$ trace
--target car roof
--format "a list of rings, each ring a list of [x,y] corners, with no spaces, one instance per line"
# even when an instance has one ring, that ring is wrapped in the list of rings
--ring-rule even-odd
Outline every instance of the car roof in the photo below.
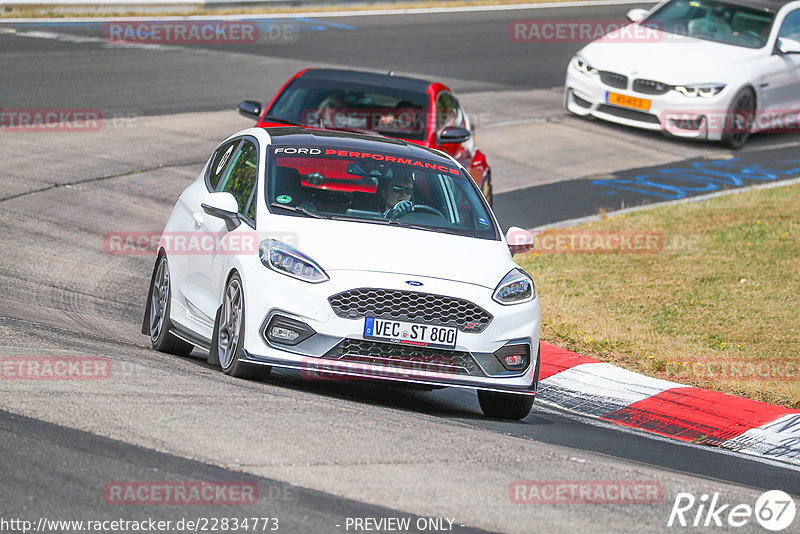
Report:
[[[300,77],[306,79],[325,80],[355,83],[361,83],[380,86],[389,86],[404,90],[419,92],[426,92],[431,82],[415,78],[390,74],[383,74],[368,72],[343,69],[319,69],[313,68],[304,72]]]
[[[441,152],[397,139],[342,131],[280,126],[282,127],[261,127],[269,136],[271,145],[334,146],[356,151],[378,150],[420,158],[440,160],[451,165],[455,163],[450,157]]]

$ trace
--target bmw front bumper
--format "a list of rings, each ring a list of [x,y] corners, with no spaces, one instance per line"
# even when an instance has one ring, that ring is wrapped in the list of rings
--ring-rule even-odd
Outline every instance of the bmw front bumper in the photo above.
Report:
[[[717,141],[721,139],[724,131],[724,121],[729,105],[730,96],[728,87],[711,98],[700,97],[690,98],[683,95],[674,90],[669,90],[663,94],[647,94],[634,91],[629,80],[624,88],[607,85],[601,79],[600,74],[588,75],[576,71],[571,64],[568,68],[565,84],[564,105],[567,110],[577,115],[588,116],[628,126],[650,130],[666,132],[676,137]],[[609,102],[609,93],[615,93],[649,101],[649,109],[637,109],[633,107],[622,106]]]

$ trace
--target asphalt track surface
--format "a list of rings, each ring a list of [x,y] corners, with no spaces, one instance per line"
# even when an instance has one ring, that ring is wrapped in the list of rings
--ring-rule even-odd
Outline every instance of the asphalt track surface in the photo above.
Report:
[[[755,185],[775,183],[796,178],[800,170],[800,157],[796,146],[749,152],[741,152],[734,158],[715,160],[697,158],[660,166],[625,170],[610,176],[569,180],[512,191],[495,196],[494,208],[504,227],[514,226],[532,228],[590,216],[598,213],[654,204],[659,202],[679,200]]]
[[[329,532],[346,523],[347,517],[393,518],[408,517],[414,525],[419,517],[389,509],[341,499],[319,492],[162,453],[2,411],[0,419],[0,448],[3,458],[4,486],[14,491],[3,491],[2,518],[21,517],[36,523],[39,516],[51,521],[74,517],[139,521],[152,517],[157,521],[172,521],[176,526],[180,520],[206,523],[201,518],[212,521],[224,518],[259,518],[257,529],[294,532]],[[195,480],[220,483],[232,487],[255,485],[260,498],[242,514],[243,507],[234,505],[175,505],[167,507],[152,504],[117,509],[111,515],[113,496],[97,489],[118,481],[143,481],[166,482],[175,480]],[[453,532],[484,532],[455,524]],[[35,508],[28,517],[24,511]]]
[[[278,373],[261,383],[234,380],[207,366],[197,350],[192,358],[173,358],[152,351],[138,331],[151,258],[110,258],[97,251],[98,241],[114,219],[137,228],[161,228],[176,195],[198,171],[197,161],[172,162],[171,166],[112,176],[102,173],[53,188],[1,196],[3,248],[0,336],[5,354],[103,354],[119,369],[108,385],[2,383],[0,516],[65,519],[212,516],[280,515],[285,532],[339,532],[343,517],[449,516],[464,524],[500,531],[529,532],[539,526],[562,532],[596,528],[599,520],[619,531],[664,531],[672,499],[678,491],[720,492],[732,502],[751,502],[763,489],[780,489],[800,497],[800,478],[794,470],[753,460],[742,456],[622,431],[540,405],[520,424],[483,419],[473,393],[456,390],[425,392],[368,383],[305,380],[293,373]],[[560,85],[565,62],[580,44],[552,45],[529,57],[508,42],[507,23],[517,18],[618,18],[631,6],[565,10],[334,19],[336,24],[351,27],[308,31],[297,44],[185,54],[182,49],[120,49],[111,63],[97,41],[65,43],[63,38],[0,34],[0,55],[2,107],[99,107],[143,115],[225,109],[263,88],[267,96],[301,63],[385,68],[443,77],[459,92],[548,88]],[[272,491],[289,498],[262,498],[254,508],[113,507],[103,501],[102,487],[114,480],[243,480],[256,482],[265,497]],[[663,481],[665,501],[652,507],[508,505],[508,483],[521,479],[558,480],[642,479]],[[13,155],[17,142],[0,138],[7,179],[39,179],[35,153]],[[603,185],[603,193],[641,195],[630,201],[655,202],[660,197]],[[502,221],[524,209],[498,196],[498,214]],[[575,187],[601,187],[584,181],[544,187],[575,197]],[[67,27],[46,30],[59,35],[96,35],[97,28]],[[543,202],[540,218],[520,220],[525,227],[557,219]],[[570,207],[569,216],[590,215],[599,206],[596,202]],[[613,179],[629,180],[656,169],[619,172]],[[268,74],[254,67],[266,55],[274,59]],[[621,199],[600,194],[607,206],[614,207]],[[770,159],[758,152],[749,163],[761,164]],[[19,32],[36,31],[28,26],[12,25]],[[549,194],[540,188],[525,198]]]
[[[302,61],[304,65],[318,64],[412,73],[450,81],[459,94],[475,91],[549,88],[563,84],[564,67],[581,43],[517,43],[509,39],[509,22],[519,19],[622,19],[625,11],[637,5],[537,10],[325,18],[296,20],[276,19],[262,23],[295,24],[300,31],[297,42],[277,41],[253,44],[191,45],[211,52],[205,56],[186,56],[177,46],[153,49],[130,47],[119,51],[124,60],[106,62],[110,50],[97,46],[104,41],[103,23],[0,24],[37,37],[3,40],[0,67],[16,75],[0,80],[3,107],[52,106],[55,101],[64,107],[130,111],[140,114],[171,113],[228,109],[246,97],[265,100],[274,94],[276,85],[286,80],[259,67],[258,58]],[[96,41],[70,43],[67,49],[61,35],[90,38]],[[50,38],[41,37],[42,32],[57,34]]]

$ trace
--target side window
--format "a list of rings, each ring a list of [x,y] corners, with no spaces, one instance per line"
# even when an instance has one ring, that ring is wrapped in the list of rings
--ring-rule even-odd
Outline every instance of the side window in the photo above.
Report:
[[[468,128],[464,114],[458,102],[452,94],[448,93],[441,93],[437,100],[437,130],[440,130],[444,127],[453,126]]]
[[[207,185],[210,191],[215,191],[224,172],[231,159],[232,153],[241,139],[237,139],[223,145],[217,150],[213,156],[207,172]]]
[[[231,193],[237,201],[240,213],[255,221],[255,189],[257,177],[258,151],[256,145],[252,141],[244,140],[238,148],[233,151],[232,162],[227,168],[218,188],[219,191]]]
[[[796,10],[787,14],[783,21],[779,32],[778,37],[785,38],[800,42],[800,10]]]

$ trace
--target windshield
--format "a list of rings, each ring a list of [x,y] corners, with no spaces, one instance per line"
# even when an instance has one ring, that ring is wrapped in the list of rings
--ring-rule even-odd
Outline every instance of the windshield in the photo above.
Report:
[[[480,193],[469,176],[447,160],[422,160],[414,157],[387,153],[357,151],[336,147],[277,146],[271,148],[268,172],[267,203],[273,213],[403,226],[486,239],[498,239],[498,233]]]
[[[728,44],[750,48],[762,48],[766,43],[774,18],[774,14],[750,8],[716,1],[692,0],[674,0],[661,7],[641,24],[671,33]]]
[[[402,90],[396,88],[334,81],[297,78],[281,94],[265,118],[304,126],[361,132],[375,132],[386,136],[414,140],[425,140],[427,122],[428,94]]]

